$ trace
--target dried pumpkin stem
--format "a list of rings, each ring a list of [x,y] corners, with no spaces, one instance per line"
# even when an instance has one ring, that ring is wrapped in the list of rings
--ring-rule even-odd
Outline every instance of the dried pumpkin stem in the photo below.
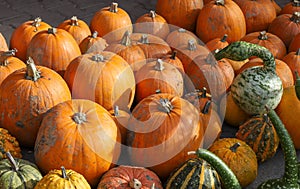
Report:
[[[298,0],[294,0],[291,2],[293,7],[300,7],[300,1]]]
[[[157,59],[157,60],[156,64],[154,68],[155,68],[155,70],[159,71],[163,71],[164,69],[164,64],[162,60],[161,59]]]
[[[160,91],[162,90],[159,89],[155,90],[155,92],[156,94],[160,94],[162,92]]]
[[[261,31],[259,34],[258,39],[263,40],[267,40],[268,39],[267,32],[265,31]]]
[[[99,32],[95,31],[93,32],[91,37],[94,38],[94,39],[98,37],[98,33]]]
[[[300,21],[300,12],[295,12],[291,15],[293,16],[290,18],[291,21],[295,23],[299,23]]]
[[[211,102],[209,99],[205,104],[203,110],[201,112],[204,114],[208,114],[209,112],[209,110],[211,106]]]
[[[36,81],[40,78],[41,78],[40,71],[38,71],[36,67],[32,58],[30,57],[28,57],[28,59],[26,63],[27,63],[27,67],[26,74],[25,78],[29,80]]]
[[[18,165],[13,157],[10,152],[6,152],[5,154],[7,158],[11,164],[14,171],[18,171],[19,170],[19,166]]]
[[[178,32],[183,33],[187,32],[186,31],[186,29],[182,28],[180,28],[179,27]]]
[[[61,166],[62,178],[68,180],[69,180],[69,178],[67,174],[66,175],[66,170],[64,166]]]
[[[228,37],[227,33],[226,35],[225,33],[224,35],[220,41],[222,42],[226,42]]]
[[[147,36],[147,34],[143,34],[141,37],[140,42],[143,44],[149,44],[148,34]]]
[[[215,4],[218,5],[224,6],[225,5],[225,1],[223,0],[215,0]]]
[[[149,15],[151,18],[155,18],[156,16],[156,12],[154,10],[150,10]]]
[[[35,27],[34,33],[35,32],[39,30],[37,28],[39,27],[42,20],[40,17],[36,17],[38,18],[35,18],[32,24],[33,27]]]
[[[77,124],[81,124],[87,121],[86,114],[81,112],[79,112],[75,113],[72,117],[73,121]]]
[[[119,116],[120,115],[119,110],[119,106],[114,106],[114,110],[113,108],[114,112],[114,116]]]
[[[167,99],[161,98],[159,101],[161,106],[159,108],[160,110],[166,113],[170,113],[172,111],[173,107],[173,106],[169,100]]]
[[[175,60],[177,55],[177,51],[176,50],[172,51],[172,53],[170,59]]]
[[[142,184],[138,179],[134,178],[129,182],[130,187],[133,189],[140,189],[142,186]]]
[[[18,51],[16,49],[12,49],[12,50],[0,52],[0,66],[7,66],[9,62],[8,63],[8,58],[14,56],[16,55],[14,54]]]
[[[300,55],[300,49],[299,47],[295,54],[296,55]]]
[[[74,26],[78,26],[79,25],[78,21],[77,16],[72,16],[70,20],[71,21],[71,25]]]
[[[111,12],[115,13],[118,12],[118,3],[114,2],[111,4],[109,11],[110,9],[110,13]]]
[[[188,39],[188,50],[193,51],[195,51],[197,49],[196,42],[194,40],[190,39],[189,41]]]
[[[56,34],[57,30],[57,28],[51,27],[52,28],[48,28],[48,34]]]
[[[127,30],[124,34],[121,40],[121,45],[126,46],[126,47],[131,45],[130,32]]]
[[[236,152],[239,146],[240,148],[241,144],[238,142],[236,143],[229,148],[232,152]]]
[[[92,56],[92,60],[98,62],[104,62],[105,60],[104,56],[100,54],[97,54]]]

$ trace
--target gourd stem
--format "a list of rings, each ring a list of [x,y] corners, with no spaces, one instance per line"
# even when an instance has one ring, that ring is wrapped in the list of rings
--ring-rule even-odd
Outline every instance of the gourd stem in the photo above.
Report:
[[[176,50],[172,51],[172,53],[170,59],[175,60],[177,55],[177,51]]]
[[[225,1],[223,0],[215,0],[215,4],[217,5],[221,5],[224,6],[225,5]]]
[[[295,23],[299,23],[300,21],[300,12],[295,12],[291,15],[293,16],[290,18],[291,21]]]
[[[204,114],[208,114],[209,110],[211,106],[211,102],[209,99],[205,104],[203,110],[201,112]]]
[[[113,2],[110,7],[110,12],[111,12],[115,13],[118,12],[118,3],[114,2]]]
[[[189,41],[188,39],[188,50],[193,51],[195,51],[197,49],[196,42],[194,40],[190,39]]]
[[[296,80],[295,81],[295,89],[296,95],[299,101],[300,99],[300,77],[298,73],[298,71],[295,71]]]
[[[159,71],[163,71],[164,69],[164,64],[162,60],[161,59],[157,59],[157,60],[156,64],[154,68],[155,68],[155,70]]]
[[[119,116],[120,115],[119,110],[119,106],[114,106],[114,116]]]
[[[79,112],[75,113],[72,117],[73,121],[77,124],[81,124],[87,121],[86,114],[81,112]]]
[[[121,45],[126,46],[126,47],[131,45],[130,32],[127,30],[124,34],[121,40]]]
[[[267,32],[265,31],[261,31],[259,34],[258,39],[261,40],[267,40],[268,39]]]
[[[10,152],[6,152],[5,154],[7,158],[11,164],[14,171],[18,171],[19,170],[19,166],[18,165],[13,157]]]
[[[142,186],[142,184],[138,179],[134,178],[129,182],[130,187],[133,189],[140,189]]]
[[[91,37],[94,38],[94,39],[98,37],[98,33],[99,32],[95,31],[93,32]]]
[[[200,148],[196,151],[188,152],[188,155],[196,154],[198,157],[208,162],[217,172],[221,178],[223,182],[224,189],[241,189],[241,187],[237,178],[230,168],[226,165],[227,164],[216,155],[208,150]]]
[[[62,178],[68,180],[69,178],[67,174],[66,175],[66,170],[64,166],[61,166]]]
[[[72,16],[70,20],[71,21],[71,25],[74,26],[78,26],[79,25],[78,22],[77,16]]]
[[[229,148],[231,151],[235,153],[237,150],[239,146],[240,148],[241,144],[238,142],[236,143]]]
[[[295,54],[296,55],[300,55],[300,49],[299,47]]]
[[[38,26],[39,28],[41,21],[42,23],[42,19],[40,17],[36,17],[38,18],[35,18],[32,24],[33,28],[34,26],[35,28],[34,32],[38,31]]]
[[[8,63],[8,58],[14,56],[16,55],[14,54],[18,51],[15,49],[11,49],[13,50],[5,51],[0,52],[0,66],[7,66],[9,62]]]
[[[153,20],[156,16],[156,12],[154,10],[150,10],[149,15]]]
[[[140,42],[143,44],[149,44],[148,34],[147,36],[147,34],[143,34],[141,37]]]
[[[224,35],[220,41],[222,42],[226,42],[228,37],[227,33],[226,35],[225,33]]]
[[[104,56],[100,54],[97,54],[92,56],[92,60],[98,62],[104,62],[105,60]]]
[[[27,63],[27,66],[25,78],[29,80],[31,80],[35,82],[36,81],[40,78],[41,78],[40,72],[37,69],[32,58],[30,57],[28,57],[28,59],[26,63]]]
[[[161,106],[159,106],[159,109],[162,111],[166,113],[170,113],[172,111],[173,107],[171,103],[168,99],[161,98],[159,101]]]

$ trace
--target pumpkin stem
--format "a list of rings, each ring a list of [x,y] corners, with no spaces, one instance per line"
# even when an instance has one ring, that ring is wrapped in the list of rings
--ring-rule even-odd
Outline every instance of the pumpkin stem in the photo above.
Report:
[[[79,112],[75,113],[72,117],[73,121],[77,124],[81,124],[87,121],[86,114],[81,112]]]
[[[162,60],[161,59],[157,59],[157,60],[156,64],[154,68],[155,68],[155,70],[159,71],[163,71],[164,69],[164,64]]]
[[[19,170],[19,166],[18,165],[13,157],[10,152],[6,152],[5,154],[7,158],[11,164],[14,171],[18,171]]]
[[[209,99],[205,104],[203,110],[201,112],[204,114],[208,114],[211,104],[211,102]]]
[[[259,34],[258,39],[261,40],[267,40],[268,39],[267,32],[265,31],[261,31]]]
[[[300,99],[300,77],[298,73],[298,71],[295,71],[296,78],[295,83],[295,89],[296,95],[299,101]]]
[[[15,54],[17,51],[17,49],[11,49],[13,50],[5,51],[0,52],[0,66],[7,66],[9,62],[8,61],[7,59],[10,57],[15,56]]]
[[[153,20],[156,16],[156,12],[154,10],[150,10],[149,15]]]
[[[119,106],[114,106],[114,116],[119,116],[120,115],[119,112]]]
[[[269,119],[267,114],[265,112],[262,117],[263,118],[263,122],[267,123],[268,121],[269,123]]]
[[[25,78],[29,80],[36,81],[40,78],[41,78],[41,77],[40,73],[37,69],[32,58],[30,57],[28,57],[28,59],[26,63],[27,63],[27,67],[26,74]]]
[[[237,150],[239,146],[240,148],[241,144],[238,142],[237,142],[229,148],[231,151],[235,153]]]
[[[194,40],[190,39],[189,41],[188,39],[188,50],[193,51],[195,51],[197,49],[196,42]]]
[[[215,0],[215,4],[218,5],[224,6],[225,5],[225,1],[223,0]]]
[[[293,7],[300,7],[300,1],[298,0],[294,0],[291,2]]]
[[[61,166],[62,178],[68,180],[69,180],[69,178],[66,172],[66,170],[64,166]]]
[[[141,37],[140,42],[143,44],[149,44],[148,34],[147,36],[147,34],[143,34]]]
[[[168,99],[161,98],[159,101],[161,106],[160,107],[159,109],[164,112],[166,113],[170,113],[173,108],[173,107],[171,103]]]
[[[121,40],[121,45],[126,46],[126,47],[131,45],[130,32],[127,30],[124,34]]]
[[[71,25],[74,26],[78,26],[79,25],[78,21],[77,16],[72,16],[70,20],[71,21]]]
[[[179,27],[178,32],[183,33],[187,32],[186,31],[186,29],[182,28],[180,28]]]
[[[156,189],[155,184],[154,182],[151,187],[151,189]]]
[[[97,54],[92,56],[92,60],[98,62],[104,62],[105,60],[104,56],[100,54]]]
[[[170,59],[175,60],[177,55],[177,51],[176,50],[172,51],[172,53]]]
[[[57,28],[51,27],[52,28],[48,28],[48,34],[55,34],[57,32]]]
[[[226,41],[228,37],[227,33],[226,35],[225,33],[224,35],[220,41],[222,42],[226,42]]]
[[[156,89],[155,92],[156,94],[160,94],[161,92],[161,90],[160,89]]]
[[[95,31],[93,32],[91,37],[94,38],[94,39],[98,37],[98,33],[99,32]]]
[[[40,17],[36,17],[38,18],[35,18],[32,24],[33,28],[34,26],[35,28],[34,32],[38,31],[38,26],[39,28],[41,21],[42,23],[42,19]]]
[[[129,183],[130,187],[133,189],[140,189],[142,187],[142,183],[137,179],[133,178]]]
[[[215,60],[214,53],[209,53],[206,58],[205,61],[207,63],[213,66],[217,65],[217,61]]]
[[[300,49],[299,47],[295,54],[296,55],[300,55]]]
[[[118,3],[114,2],[113,1],[110,7],[110,12],[116,13],[117,11],[118,13]]]
[[[291,21],[295,23],[299,23],[300,21],[300,12],[295,12],[291,15],[293,16],[290,18]]]

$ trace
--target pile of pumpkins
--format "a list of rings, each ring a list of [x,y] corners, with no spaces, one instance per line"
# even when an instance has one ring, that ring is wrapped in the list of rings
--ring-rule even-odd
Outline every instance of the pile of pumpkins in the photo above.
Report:
[[[274,0],[175,0],[171,1],[157,0],[156,10],[143,15],[133,24],[128,13],[114,2],[96,12],[89,25],[75,16],[54,27],[39,18],[25,22],[15,29],[8,45],[0,32],[0,103],[0,188],[132,188],[136,189],[145,188],[153,189],[164,188],[240,188],[249,186],[257,177],[258,164],[274,157],[280,142],[285,158],[286,173],[282,178],[265,182],[259,188],[284,186],[299,188],[299,165],[295,150],[300,148],[300,124],[296,115],[300,114],[299,88],[300,56],[300,4],[298,0],[293,0],[281,9]],[[236,138],[220,138],[223,121],[237,129]],[[34,149],[34,164],[22,158],[20,146]]]

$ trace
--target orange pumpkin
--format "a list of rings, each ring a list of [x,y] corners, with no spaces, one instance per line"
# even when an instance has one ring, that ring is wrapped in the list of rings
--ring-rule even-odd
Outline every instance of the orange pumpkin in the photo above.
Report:
[[[119,108],[126,111],[129,110],[132,104],[135,93],[135,80],[133,72],[129,64],[122,58],[119,55],[106,51],[95,53],[90,53],[79,56],[72,61],[67,68],[65,73],[64,78],[71,90],[73,98],[88,99],[98,103],[108,110],[112,110],[115,105],[119,106]]]
[[[175,50],[174,52],[173,50],[171,54],[168,54],[164,56],[161,58],[163,61],[164,62],[171,64],[177,67],[177,68],[182,74],[186,73],[184,72],[184,68],[182,62],[177,56],[177,51]]]
[[[300,47],[300,33],[296,35],[295,35],[290,44],[288,49],[290,53],[291,52],[296,52]]]
[[[194,33],[187,30],[183,28],[179,28],[175,30],[174,30],[167,35],[166,41],[173,50],[178,48],[179,47],[187,44],[187,41],[191,40],[196,42],[198,45],[200,42],[199,38],[194,34]]]
[[[213,39],[224,36],[226,33],[228,36],[227,40],[229,44],[230,43],[241,39],[246,33],[246,23],[244,15],[242,11],[238,5],[234,1],[230,0],[214,0],[205,5],[204,5],[199,14],[197,20],[196,33],[199,38],[205,43]]]
[[[34,155],[35,161],[41,171],[45,174],[53,169],[59,169],[62,164],[68,169],[73,168],[71,169],[83,175],[92,187],[96,187],[99,182],[101,175],[110,169],[117,161],[119,157],[121,139],[119,131],[109,112],[98,104],[88,100],[80,99],[76,99],[72,100],[68,100],[55,106],[48,111],[44,117],[39,130],[34,149]]]
[[[94,31],[92,35],[88,36],[82,40],[80,44],[79,45],[80,50],[82,54],[87,53],[102,51],[108,46],[106,40],[101,37],[98,37],[98,32],[96,31]]]
[[[8,46],[5,38],[0,31],[0,51],[8,51]]]
[[[131,20],[131,19],[127,12],[121,8],[118,7],[118,3],[112,2],[110,6],[111,7],[105,7],[96,12],[93,17],[90,23],[90,27],[92,32],[97,31],[99,36],[102,37],[109,43],[120,40],[125,32],[128,31],[132,34],[133,28]]]
[[[32,57],[37,65],[45,66],[52,69],[57,72],[58,72],[62,77],[69,63],[75,58],[81,54],[80,48],[71,34],[66,31],[62,29],[50,28],[46,31],[42,31],[38,33],[38,34],[34,36],[29,44],[27,51],[27,56]]]
[[[23,23],[16,28],[13,32],[10,41],[10,48],[14,48],[17,49],[16,56],[17,57],[23,61],[27,61],[27,49],[29,44],[31,40],[35,35],[41,31],[46,30],[51,27],[50,25],[42,21],[43,20],[39,17],[38,17],[33,20],[30,20]]]
[[[8,76],[2,83],[0,87],[0,111],[2,116],[0,116],[0,126],[8,130],[13,136],[15,136],[22,146],[31,147],[34,145],[37,133],[41,123],[44,113],[57,104],[71,99],[71,94],[65,81],[55,72],[47,67],[39,66],[35,66],[33,60],[29,59],[27,62],[27,68],[19,69]]]
[[[76,41],[78,45],[82,42],[83,39],[91,35],[91,32],[89,27],[85,22],[85,21],[78,19],[77,16],[72,16],[70,19],[66,20],[59,24],[57,28],[63,29],[67,31],[73,36]]]
[[[134,32],[139,33],[145,33],[154,35],[163,39],[165,39],[167,35],[168,35],[170,31],[169,26],[165,19],[154,11],[152,10],[150,10],[150,12],[143,15],[138,18],[134,26]]]
[[[299,12],[300,10],[300,2],[297,0],[291,0],[291,1],[285,4],[280,12],[280,14],[293,14],[295,12]]]
[[[206,43],[206,47],[212,52],[213,52],[217,49],[222,49],[227,46],[228,46],[229,42],[228,44],[227,39],[228,35],[227,34],[223,34],[225,35],[221,38],[219,37],[211,40]]]
[[[202,146],[203,132],[203,124],[200,119],[198,110],[189,102],[175,95],[163,93],[158,93],[147,97],[140,101],[133,110],[131,119],[129,120],[128,127],[130,131],[127,135],[127,143],[130,148],[128,150],[131,155],[131,164],[137,166],[148,167],[156,173],[161,179],[166,179],[172,171],[191,157],[186,153],[193,149],[197,149]]]
[[[291,52],[285,56],[282,60],[288,65],[291,70],[293,75],[294,81],[296,81],[296,76],[295,72],[298,71],[296,72],[300,73],[300,48],[295,52]]]
[[[169,24],[194,32],[195,30],[197,17],[199,13],[203,6],[203,0],[174,0],[170,1],[164,0],[157,0],[156,7],[156,12],[160,15],[164,17]]]

